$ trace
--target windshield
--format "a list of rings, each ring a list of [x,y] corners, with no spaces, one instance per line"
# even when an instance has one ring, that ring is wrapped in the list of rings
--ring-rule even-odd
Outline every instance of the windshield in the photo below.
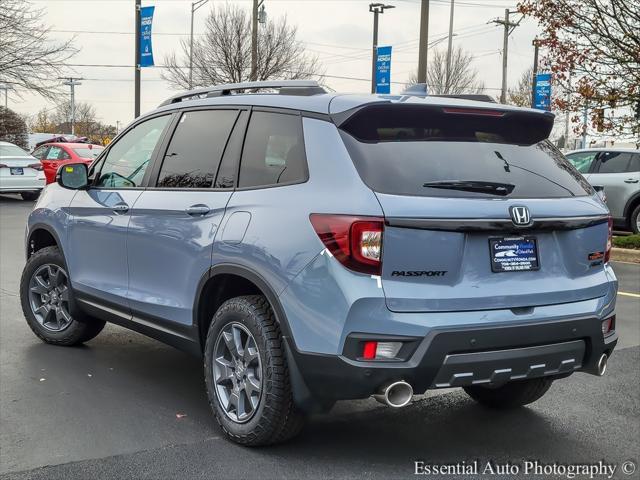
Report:
[[[97,157],[104,149],[103,147],[96,147],[90,148],[73,148],[73,150],[78,156],[82,158],[93,159]]]
[[[25,151],[19,147],[15,145],[0,145],[0,156],[29,156],[29,154]]]

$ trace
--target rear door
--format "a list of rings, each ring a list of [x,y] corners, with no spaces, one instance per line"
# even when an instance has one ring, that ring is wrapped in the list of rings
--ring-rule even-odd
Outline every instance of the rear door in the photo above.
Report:
[[[614,218],[619,219],[624,218],[624,209],[629,198],[637,191],[640,180],[640,173],[633,152],[604,151],[599,154],[597,158],[593,173],[589,176],[589,180],[592,185],[603,186],[605,191],[607,204]]]
[[[545,139],[551,127],[548,117],[534,112],[506,113],[500,110],[391,104],[366,108],[341,125],[342,137],[363,179],[376,193],[384,212],[386,224],[383,241],[382,284],[389,309],[400,312],[473,310],[528,307],[596,298],[607,294],[608,279],[602,266],[607,240],[607,212],[589,185],[568,161]]]
[[[176,128],[163,146],[152,176],[149,187],[140,197],[132,210],[128,232],[127,249],[129,277],[128,297],[133,314],[166,322],[170,328],[191,326],[193,319],[193,306],[198,284],[211,266],[212,245],[235,185],[236,168],[241,148],[248,112],[233,108],[210,108],[180,112],[176,118]]]

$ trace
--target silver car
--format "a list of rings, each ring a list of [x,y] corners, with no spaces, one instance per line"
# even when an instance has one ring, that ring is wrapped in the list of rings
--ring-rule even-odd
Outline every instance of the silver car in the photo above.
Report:
[[[35,158],[18,146],[8,142],[0,141],[0,193],[20,193],[24,200],[31,201],[37,199],[40,192],[45,186],[46,183],[42,165],[39,160]]]
[[[592,186],[603,186],[606,197],[606,202],[614,219],[614,223],[617,227],[631,230],[636,234],[640,232],[640,150],[635,149],[615,148],[598,148],[579,150],[567,153],[566,157],[589,182]]]

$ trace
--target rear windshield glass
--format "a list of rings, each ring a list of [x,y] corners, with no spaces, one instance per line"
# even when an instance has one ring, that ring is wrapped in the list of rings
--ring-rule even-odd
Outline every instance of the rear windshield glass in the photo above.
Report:
[[[518,114],[519,118],[501,118],[497,116],[464,114],[450,116],[437,112],[397,109],[390,114],[390,109],[377,108],[340,126],[342,137],[360,175],[368,186],[377,192],[400,195],[457,197],[557,198],[590,195],[592,190],[588,183],[552,144],[542,139],[548,135],[549,125],[540,123],[532,114]],[[532,115],[533,121],[525,116]]]
[[[101,147],[95,147],[91,148],[91,149],[87,147],[88,148],[73,148],[73,150],[79,157],[84,158],[92,159],[97,157],[101,152],[101,151],[105,149]]]
[[[23,150],[19,147],[14,145],[0,145],[0,156],[30,156],[27,152]]]

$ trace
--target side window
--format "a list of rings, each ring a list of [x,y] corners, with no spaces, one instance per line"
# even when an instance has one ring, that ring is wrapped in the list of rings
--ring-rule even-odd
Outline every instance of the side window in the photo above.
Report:
[[[626,172],[631,159],[631,154],[618,152],[603,152],[599,158],[599,164],[598,173],[622,173]]]
[[[58,160],[62,151],[61,147],[55,146],[51,146],[46,156],[46,160]]]
[[[45,158],[47,152],[48,146],[40,146],[33,151],[32,156],[33,156],[38,159],[41,160]]]
[[[570,162],[580,173],[585,174],[589,173],[592,164],[597,152],[577,152],[567,156],[567,158]]]
[[[235,110],[201,110],[183,113],[172,137],[166,152],[157,182],[157,187],[174,188],[212,188],[213,181],[219,166],[221,158],[231,131],[239,112]]]
[[[66,160],[71,159],[71,157],[67,151],[63,149],[61,149],[59,154],[58,157],[59,160]]]
[[[305,157],[301,118],[297,115],[263,112],[252,112],[245,140],[239,176],[239,188],[274,185],[284,183],[301,182],[306,180],[306,161]]]
[[[214,187],[227,189],[235,187],[237,172],[237,167],[243,145],[246,123],[249,111],[241,111],[233,131],[229,139],[221,161],[215,181]]]
[[[627,171],[631,173],[640,172],[640,152],[639,154],[635,154],[633,155]]]
[[[133,188],[140,185],[153,153],[163,131],[170,119],[171,115],[165,115],[160,117],[156,117],[139,124],[125,134],[111,147],[104,160],[95,186],[111,188]]]

